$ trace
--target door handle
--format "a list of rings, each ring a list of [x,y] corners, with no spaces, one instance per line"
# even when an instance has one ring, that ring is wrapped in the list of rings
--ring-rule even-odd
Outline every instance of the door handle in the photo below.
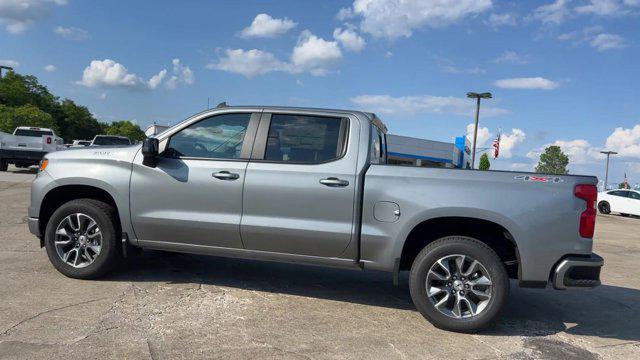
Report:
[[[220,172],[213,173],[212,176],[218,179],[225,180],[235,180],[239,178],[240,177],[239,174],[235,173],[232,173],[228,171],[218,171]]]
[[[324,185],[331,187],[345,187],[349,185],[349,181],[345,180],[342,180],[335,177],[328,177],[330,178],[321,179],[319,182]]]

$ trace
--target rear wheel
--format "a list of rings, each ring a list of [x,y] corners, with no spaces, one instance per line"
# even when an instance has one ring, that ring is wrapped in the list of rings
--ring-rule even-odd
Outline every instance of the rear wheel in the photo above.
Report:
[[[0,159],[0,171],[7,171],[8,167],[8,162],[4,159]]]
[[[598,204],[598,208],[601,214],[610,214],[611,210],[610,208],[610,204],[606,201],[602,201]]]
[[[423,249],[416,258],[412,266],[410,278],[410,289],[413,302],[422,315],[435,326],[442,329],[461,332],[475,332],[490,324],[497,316],[506,302],[509,290],[509,282],[506,270],[496,253],[484,243],[472,238],[457,236],[449,236],[435,241]]]
[[[51,262],[58,271],[69,277],[83,279],[93,279],[104,275],[121,262],[122,258],[121,250],[118,245],[117,236],[118,232],[114,209],[110,205],[93,199],[78,199],[64,204],[54,212],[47,224],[45,235],[45,245],[48,256]]]

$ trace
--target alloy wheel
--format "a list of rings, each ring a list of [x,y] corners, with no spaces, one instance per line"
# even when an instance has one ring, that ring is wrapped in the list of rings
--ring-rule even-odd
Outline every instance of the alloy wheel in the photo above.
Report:
[[[475,259],[466,255],[457,254],[446,256],[441,258],[432,265],[427,275],[426,282],[427,295],[430,301],[439,312],[449,317],[460,319],[476,316],[485,310],[491,299],[492,293],[492,280],[485,266]]]
[[[54,242],[56,251],[61,260],[67,264],[75,268],[83,268],[93,263],[100,253],[102,245],[102,234],[96,221],[88,215],[81,213],[74,213],[64,218],[59,224],[56,229]]]

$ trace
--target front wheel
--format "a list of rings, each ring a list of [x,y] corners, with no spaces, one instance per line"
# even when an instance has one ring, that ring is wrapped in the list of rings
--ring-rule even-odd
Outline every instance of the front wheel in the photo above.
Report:
[[[114,209],[108,204],[92,199],[80,199],[68,202],[59,207],[52,215],[47,224],[45,234],[45,245],[48,257],[55,268],[63,274],[71,278],[88,279],[96,278],[105,274],[121,262],[122,258],[121,250],[118,245],[118,229]]]
[[[609,203],[606,201],[601,201],[598,205],[598,210],[603,214],[610,214],[611,211]]]
[[[450,236],[436,240],[421,251],[413,262],[410,278],[410,291],[413,302],[422,315],[436,327],[446,330],[461,332],[475,332],[485,327],[495,319],[506,302],[509,290],[509,282],[506,270],[497,254],[485,244],[473,238],[458,236]]]

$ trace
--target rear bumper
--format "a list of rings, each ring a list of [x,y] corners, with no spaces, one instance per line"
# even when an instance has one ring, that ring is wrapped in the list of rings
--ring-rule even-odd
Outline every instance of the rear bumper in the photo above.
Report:
[[[30,217],[28,219],[27,217],[27,222],[29,231],[34,235],[38,237],[41,237],[42,235],[40,231],[39,223],[39,219]]]
[[[593,288],[600,285],[600,270],[604,263],[604,259],[596,254],[592,254],[586,257],[571,256],[561,260],[555,268],[552,279],[553,287],[559,290],[578,288]]]
[[[33,162],[37,163],[48,153],[44,151],[32,150],[20,150],[0,149],[0,158],[12,160],[21,160],[26,161]]]

